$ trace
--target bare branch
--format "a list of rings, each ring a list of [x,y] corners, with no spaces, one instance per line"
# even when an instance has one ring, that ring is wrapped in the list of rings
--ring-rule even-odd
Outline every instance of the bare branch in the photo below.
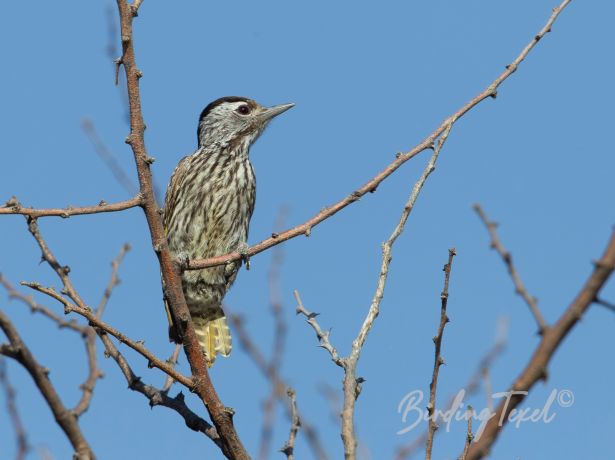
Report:
[[[19,202],[16,197],[13,197],[6,202],[4,207],[0,207],[0,215],[21,215],[28,216],[32,218],[47,217],[53,216],[65,218],[76,215],[95,214],[122,211],[142,205],[142,197],[138,195],[126,201],[108,204],[103,199],[96,206],[78,207],[68,206],[64,208],[36,209],[23,207]]]
[[[512,410],[521,404],[535,383],[546,377],[547,367],[551,360],[555,351],[597,297],[601,289],[611,275],[615,267],[615,233],[614,231],[600,260],[594,263],[594,270],[579,293],[555,324],[546,330],[526,367],[512,384],[511,389],[514,393],[497,407],[495,414],[488,422],[479,440],[471,445],[467,458],[471,460],[480,459],[487,455],[491,447],[498,437]]]
[[[0,357],[0,384],[4,390],[8,414],[9,414],[15,433],[17,444],[16,460],[24,460],[30,450],[25,429],[18,411],[16,401],[16,393],[14,388],[8,378],[6,360],[2,357]]]
[[[174,398],[169,397],[166,391],[160,390],[150,385],[143,383],[140,377],[136,376],[127,361],[104,331],[98,331],[99,335],[105,347],[106,354],[114,359],[120,368],[131,390],[141,393],[149,400],[150,407],[159,406],[163,406],[171,409],[178,413],[184,420],[187,427],[195,431],[202,433],[212,440],[216,445],[221,446],[220,440],[219,436],[214,427],[200,417],[188,408],[184,400],[184,396],[181,392]]]
[[[244,350],[251,358],[263,375],[270,381],[275,393],[277,400],[285,403],[284,407],[289,418],[292,419],[292,409],[289,401],[285,394],[284,389],[290,387],[279,374],[278,369],[270,366],[262,353],[250,338],[243,324],[243,320],[240,316],[232,314],[229,318],[237,334],[237,338],[241,346]],[[328,456],[323,447],[318,436],[316,429],[306,420],[304,416],[300,416],[302,425],[301,433],[304,434],[315,457],[320,460],[327,460]]]
[[[362,348],[375,320],[378,315],[389,271],[389,266],[392,259],[391,253],[394,243],[404,230],[405,224],[410,214],[426,180],[435,169],[435,165],[440,152],[450,133],[456,119],[448,119],[446,129],[439,139],[436,147],[422,174],[414,186],[397,224],[389,238],[382,246],[382,261],[376,290],[366,317],[352,346],[349,356],[344,358],[340,357],[329,341],[329,332],[324,333],[315,318],[319,314],[310,312],[304,307],[297,291],[294,292],[298,304],[297,309],[297,314],[303,314],[316,333],[321,347],[325,348],[331,356],[333,362],[344,369],[343,389],[344,399],[342,414],[342,437],[346,459],[356,459],[356,438],[354,430],[354,407],[361,390],[364,379],[356,376],[356,369]]]
[[[175,366],[178,361],[179,356],[181,349],[181,344],[176,344],[173,352],[171,356],[166,362],[171,366]],[[175,380],[172,376],[168,375],[162,388],[162,392],[168,393]]]
[[[32,296],[28,296],[23,294],[14,288],[14,286],[4,277],[0,273],[0,282],[7,292],[10,299],[15,299],[20,301],[29,307],[32,313],[40,313],[57,324],[60,329],[67,328],[72,330],[82,335],[86,333],[87,326],[80,325],[73,319],[67,321],[48,308],[36,302]]]
[[[604,307],[614,312],[615,312],[615,304],[609,302],[603,299],[599,298],[597,298],[596,300],[595,298],[595,303]]]
[[[280,283],[280,273],[283,260],[283,253],[282,246],[277,246],[272,252],[271,264],[268,273],[269,302],[274,322],[274,336],[271,353],[267,366],[274,372],[280,369],[285,346],[287,326],[283,314],[282,297]],[[261,431],[260,443],[258,451],[258,458],[263,460],[270,459],[273,431],[276,415],[276,402],[280,400],[283,387],[278,387],[274,379],[270,379],[271,389],[263,404],[263,421]],[[279,210],[273,230],[277,233],[283,226],[289,209],[284,206]]]
[[[116,329],[106,323],[96,316],[89,307],[74,304],[55,291],[53,288],[44,287],[37,283],[23,282],[21,284],[30,288],[36,291],[47,295],[61,303],[64,307],[65,313],[75,312],[88,320],[90,325],[111,335],[121,342],[134,350],[143,356],[148,360],[148,366],[157,368],[171,376],[177,381],[191,390],[194,388],[193,380],[180,373],[165,361],[161,360],[145,347],[142,342],[132,340]]]
[[[340,367],[345,368],[345,364],[344,359],[340,357],[336,349],[332,345],[329,340],[330,331],[324,332],[315,318],[319,315],[319,313],[311,312],[306,309],[303,304],[298,291],[295,289],[294,294],[297,302],[296,313],[304,315],[306,318],[306,322],[315,330],[320,347],[328,351],[333,362]]]
[[[147,358],[150,366],[159,368],[191,390],[193,386],[192,381],[173,369],[173,365],[162,362],[140,343],[131,340],[103,322],[100,318],[113,288],[118,282],[118,272],[120,263],[129,247],[125,244],[112,264],[112,275],[100,305],[95,314],[85,305],[74,289],[68,275],[69,270],[59,263],[43,239],[36,223],[33,219],[29,224],[29,229],[39,244],[43,253],[43,257],[56,271],[63,282],[65,291],[78,305],[73,304],[52,289],[43,287],[34,283],[21,283],[31,288],[50,296],[64,305],[66,312],[74,311],[86,318],[92,327],[80,326],[79,332],[86,336],[90,366],[90,375],[83,387],[84,394],[82,399],[71,413],[76,417],[85,411],[88,407],[95,380],[100,374],[95,364],[95,348],[90,345],[95,336],[92,332],[98,334],[105,346],[106,353],[114,359],[122,371],[131,389],[141,393],[149,399],[151,406],[160,405],[170,408],[182,416],[187,426],[192,429],[203,433],[221,447],[220,440],[215,428],[192,412],[186,405],[181,393],[174,398],[169,397],[166,392],[145,384],[134,373],[125,359],[117,349],[106,333],[112,335]],[[11,292],[15,290],[4,280],[5,287]],[[89,353],[94,353],[93,360]],[[27,299],[26,295],[19,298]]]
[[[0,282],[7,291],[10,298],[19,300],[26,305],[30,307],[32,313],[40,313],[54,322],[61,328],[67,328],[76,332],[84,339],[88,366],[88,376],[86,380],[80,387],[83,393],[82,397],[72,412],[77,418],[81,415],[88,409],[93,393],[96,382],[98,379],[103,377],[103,373],[98,367],[96,353],[95,335],[92,329],[85,325],[78,324],[74,319],[67,321],[46,307],[37,303],[32,296],[27,296],[16,290],[8,280],[0,275]]]
[[[143,1],[144,0],[134,0],[131,6],[132,13],[134,17],[138,16],[138,11]]]
[[[448,129],[452,121],[456,121],[486,99],[496,97],[499,86],[513,74],[531,51],[546,34],[551,31],[552,26],[559,15],[571,0],[566,0],[559,6],[553,9],[553,13],[546,24],[522,51],[488,87],[446,119],[430,134],[422,141],[406,153],[400,153],[396,155],[396,159],[383,170],[366,183],[338,202],[326,208],[304,223],[266,239],[247,249],[247,256],[251,257],[271,247],[301,235],[309,236],[314,227],[356,201],[368,193],[373,193],[380,184],[403,164],[423,151],[432,147],[437,139]],[[186,268],[190,271],[224,264],[233,261],[239,260],[246,255],[238,252],[233,252],[228,254],[205,259],[189,261]]]
[[[540,336],[549,328],[548,327],[537,305],[537,299],[529,294],[524,285],[513,263],[511,253],[505,249],[498,236],[497,231],[497,223],[489,220],[479,203],[472,206],[488,230],[491,237],[491,247],[496,250],[503,260],[513,281],[515,288],[515,292],[522,297],[528,306],[538,325],[538,332]]]
[[[81,431],[77,418],[70,410],[65,407],[48,377],[48,370],[39,364],[21,338],[16,329],[4,312],[0,311],[0,327],[8,337],[9,344],[0,345],[0,353],[17,361],[27,370],[53,414],[57,423],[64,432],[74,449],[78,460],[94,460],[95,456],[89,444]]]
[[[435,350],[435,355],[433,371],[430,386],[430,396],[427,408],[429,416],[428,429],[428,433],[426,443],[426,460],[431,460],[434,434],[438,427],[436,417],[436,401],[437,385],[440,367],[444,363],[444,359],[442,358],[441,351],[444,329],[449,320],[447,313],[449,283],[451,270],[453,259],[456,254],[455,248],[450,248],[449,253],[448,260],[443,269],[445,273],[443,290],[441,294],[441,312],[440,321],[436,335],[433,339]]]
[[[473,410],[472,406],[468,405],[466,413],[467,421],[467,426],[466,439],[463,453],[459,460],[465,460],[467,456],[469,449],[471,443],[474,437],[472,430]]]
[[[88,375],[84,383],[79,387],[82,391],[82,396],[77,404],[72,410],[73,414],[77,417],[79,417],[88,410],[92,399],[97,380],[103,378],[104,374],[98,366],[96,350],[96,335],[92,328],[88,327],[84,338],[85,342],[86,352],[88,367]]]
[[[296,396],[295,392],[292,388],[288,388],[287,393],[291,403],[292,413],[291,425],[289,433],[289,436],[287,441],[281,450],[282,453],[285,454],[288,460],[293,460],[294,456],[294,449],[296,438],[297,433],[301,425],[301,421],[298,414],[296,400]]]
[[[494,361],[505,350],[507,339],[508,320],[504,317],[499,320],[494,344],[485,354],[478,363],[476,369],[463,387],[466,397],[473,395],[479,390],[481,382],[483,378],[484,371],[490,369]],[[409,443],[399,448],[395,456],[395,460],[403,460],[411,457],[426,445],[428,433],[428,428]],[[457,394],[449,396],[446,406],[446,410],[450,410],[455,403]],[[438,431],[434,433],[437,435]]]
[[[393,245],[404,229],[408,218],[428,177],[435,169],[435,165],[441,150],[449,135],[455,120],[450,118],[447,122],[447,128],[439,139],[436,147],[422,174],[415,184],[402,212],[398,222],[389,238],[382,246],[382,261],[376,289],[367,315],[361,327],[357,337],[353,342],[350,355],[344,359],[345,374],[343,382],[343,388],[344,400],[342,412],[342,437],[346,458],[352,459],[356,458],[356,438],[354,428],[354,407],[361,389],[363,378],[356,376],[356,369],[360,356],[362,348],[376,318],[379,314],[380,307],[388,277]]]
[[[114,328],[102,321],[87,305],[74,288],[69,276],[70,268],[59,263],[41,235],[36,219],[28,218],[28,229],[37,242],[42,252],[42,259],[52,267],[61,280],[63,285],[62,293],[67,295],[74,303],[70,302],[52,288],[46,288],[36,283],[21,282],[21,284],[49,296],[63,304],[65,313],[75,312],[87,319],[90,325],[101,329],[117,338],[120,342],[127,345],[148,359],[148,364],[152,367],[156,367],[170,375],[188,388],[193,389],[192,380],[177,372],[173,367],[162,361],[140,343],[132,340]]]
[[[143,199],[142,205],[149,228],[153,247],[158,257],[163,281],[165,297],[180,339],[184,345],[184,349],[193,374],[194,390],[199,396],[209,413],[222,441],[222,451],[227,458],[247,460],[249,457],[236,432],[232,418],[233,411],[224,406],[220,400],[209,375],[206,361],[199,344],[184,296],[180,279],[180,269],[169,249],[155,195],[150,167],[152,160],[147,152],[144,141],[145,126],[141,109],[139,81],[144,74],[137,68],[133,44],[133,20],[137,13],[140,2],[136,2],[131,5],[125,0],[117,0],[120,19],[122,50],[121,62],[125,71],[130,111],[130,133],[126,140],[132,149],[136,165],[141,195]]]
[[[91,327],[86,327],[84,335],[88,365],[88,376],[86,380],[80,387],[83,392],[82,397],[72,412],[78,417],[82,415],[89,407],[97,380],[104,376],[103,372],[98,368],[96,348],[96,331]],[[119,284],[118,271],[121,263],[126,252],[130,250],[129,244],[124,244],[115,260],[112,263],[112,273],[108,284],[105,290],[101,301],[96,311],[97,318],[101,317],[114,288]]]
[[[96,317],[101,318],[112,293],[113,289],[121,282],[118,276],[118,271],[123,259],[127,252],[131,250],[131,246],[127,243],[125,243],[120,250],[119,254],[112,262],[112,271],[111,276],[107,285],[104,291],[103,296],[96,310]]]

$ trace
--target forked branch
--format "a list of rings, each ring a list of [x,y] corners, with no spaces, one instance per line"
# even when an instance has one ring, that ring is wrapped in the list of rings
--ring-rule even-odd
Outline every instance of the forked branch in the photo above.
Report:
[[[511,390],[515,392],[510,399],[503,400],[495,411],[495,415],[489,420],[479,440],[471,445],[467,454],[467,460],[475,460],[485,457],[507,422],[511,411],[515,410],[524,400],[528,393],[535,384],[546,376],[547,367],[560,344],[582,317],[596,299],[600,291],[611,275],[615,267],[615,232],[613,232],[602,257],[595,263],[593,271],[579,293],[555,324],[546,330],[526,367],[512,384]]]

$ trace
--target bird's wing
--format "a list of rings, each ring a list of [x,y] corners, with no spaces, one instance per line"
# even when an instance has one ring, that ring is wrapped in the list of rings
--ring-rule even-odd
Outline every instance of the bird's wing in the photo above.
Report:
[[[166,192],[163,213],[163,223],[165,234],[167,233],[172,215],[170,211],[174,208],[179,197],[179,191],[185,179],[189,166],[189,156],[185,156],[177,165],[170,179]]]
[[[178,192],[182,185],[189,167],[189,157],[185,156],[177,165],[170,179],[166,192],[163,213],[163,227],[165,232],[165,236],[168,236],[168,231],[172,215],[169,211],[175,207],[179,194]],[[177,343],[178,342],[177,331],[175,330],[172,315],[167,301],[165,297],[164,302],[169,325],[169,335],[171,340]]]

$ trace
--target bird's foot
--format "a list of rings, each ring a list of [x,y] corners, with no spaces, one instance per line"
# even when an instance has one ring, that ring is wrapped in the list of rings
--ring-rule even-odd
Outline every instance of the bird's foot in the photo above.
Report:
[[[249,270],[250,268],[250,262],[249,251],[248,253],[249,245],[245,242],[241,242],[243,243],[240,243],[236,251],[240,254],[242,262],[244,262],[246,266],[246,269]]]
[[[189,261],[190,259],[187,253],[185,252],[180,252],[175,256],[177,257],[177,261],[182,272],[185,271],[188,266]]]

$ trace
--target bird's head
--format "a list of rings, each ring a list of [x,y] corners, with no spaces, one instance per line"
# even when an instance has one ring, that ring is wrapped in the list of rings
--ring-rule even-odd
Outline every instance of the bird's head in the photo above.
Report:
[[[224,147],[234,142],[245,142],[248,146],[254,142],[273,118],[294,106],[292,103],[268,107],[262,106],[253,100],[243,97],[229,96],[220,98],[210,103],[202,112],[199,119],[197,132],[199,147],[216,146]]]

